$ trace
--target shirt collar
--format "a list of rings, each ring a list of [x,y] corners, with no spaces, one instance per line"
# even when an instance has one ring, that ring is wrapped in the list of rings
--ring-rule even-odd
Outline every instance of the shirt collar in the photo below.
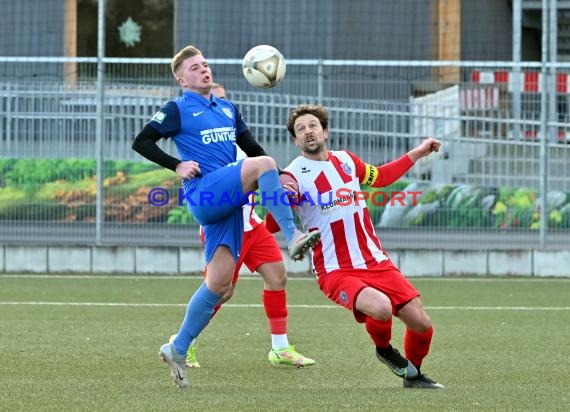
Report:
[[[195,101],[195,102],[203,105],[209,107],[213,102],[214,101],[210,100],[212,96],[208,99],[202,95],[198,93],[188,90],[184,90],[183,93],[185,99],[191,99]]]

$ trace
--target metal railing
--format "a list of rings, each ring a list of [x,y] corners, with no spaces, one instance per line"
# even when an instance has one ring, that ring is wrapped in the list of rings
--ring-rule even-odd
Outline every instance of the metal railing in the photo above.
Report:
[[[442,196],[436,212],[423,207],[412,223],[376,224],[399,245],[416,245],[419,236],[424,247],[484,247],[500,236],[509,236],[509,243],[496,242],[504,247],[527,247],[530,239],[537,240],[536,213],[540,211],[538,192],[541,188],[541,151],[542,133],[540,96],[531,82],[521,93],[520,118],[513,117],[513,64],[506,62],[438,62],[288,61],[287,81],[270,91],[255,91],[244,82],[234,60],[213,61],[216,78],[227,86],[231,99],[237,103],[262,146],[284,167],[297,153],[284,127],[290,108],[299,103],[322,103],[330,110],[330,148],[351,150],[372,164],[384,163],[404,153],[428,133],[444,140],[444,151],[412,169],[404,179],[411,184],[422,183],[431,196],[444,185],[454,189],[466,185],[481,189],[476,206],[466,212],[453,209]],[[69,176],[68,168],[53,172],[51,181],[40,178],[16,180],[17,172],[5,170],[0,182],[0,240],[19,242],[95,242],[94,209],[101,207],[101,243],[153,243],[196,244],[196,232],[172,217],[179,204],[174,201],[162,209],[149,204],[146,195],[150,188],[167,184],[174,198],[178,184],[175,175],[154,169],[129,148],[134,137],[160,105],[178,94],[162,59],[104,59],[108,74],[104,84],[102,149],[105,175],[104,187],[93,187],[94,164],[78,166],[77,177]],[[0,82],[0,159],[27,159],[40,165],[39,159],[96,159],[97,88],[94,75],[95,61],[83,58],[74,81],[64,78],[20,82],[14,78]],[[556,90],[559,113],[547,123],[548,194],[551,204],[546,206],[552,218],[548,247],[564,247],[570,215],[568,200],[559,200],[570,191],[570,155],[567,92]],[[514,197],[512,201],[525,203],[526,209],[508,204],[505,216],[498,216],[499,191],[511,189],[530,192],[525,200]],[[0,59],[0,65],[40,63],[44,66],[70,64],[66,59],[47,60]],[[523,73],[537,74],[541,67],[537,63],[518,64]],[[560,77],[570,74],[570,65],[559,63],[555,71]],[[453,79],[441,79],[442,68],[455,68]],[[167,151],[176,153],[169,141],[162,143]],[[129,162],[147,165],[143,173]],[[495,195],[491,207],[483,201]],[[99,205],[96,190],[104,192]]]

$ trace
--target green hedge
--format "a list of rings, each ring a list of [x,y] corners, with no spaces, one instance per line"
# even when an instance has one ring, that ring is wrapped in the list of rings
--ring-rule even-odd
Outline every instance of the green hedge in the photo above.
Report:
[[[417,205],[395,206],[389,206],[385,207],[378,223],[382,226],[389,227],[412,227],[416,226],[427,227],[462,228],[493,228],[510,229],[519,228],[540,229],[540,204],[539,193],[533,189],[504,187],[496,188],[485,188],[467,185],[423,185],[422,192]],[[570,194],[557,191],[552,191],[547,194],[548,227],[570,229]],[[417,190],[416,184],[410,184],[403,191]]]

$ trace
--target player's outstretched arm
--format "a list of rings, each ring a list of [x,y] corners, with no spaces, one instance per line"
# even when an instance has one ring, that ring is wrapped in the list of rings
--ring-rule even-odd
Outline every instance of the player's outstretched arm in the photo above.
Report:
[[[397,159],[379,166],[366,165],[364,176],[361,176],[361,183],[375,188],[388,186],[404,176],[415,163],[419,159],[429,155],[430,153],[439,151],[442,143],[436,139],[430,137],[426,139],[416,147]]]
[[[441,146],[441,142],[434,138],[431,137],[427,138],[417,146],[413,149],[408,152],[408,155],[414,163],[418,160],[422,158],[427,156],[433,152],[438,152]]]

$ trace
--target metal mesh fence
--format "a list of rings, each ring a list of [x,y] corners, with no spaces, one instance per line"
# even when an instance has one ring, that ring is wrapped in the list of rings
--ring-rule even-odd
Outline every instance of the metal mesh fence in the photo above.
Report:
[[[245,115],[251,129],[262,145],[283,167],[297,154],[284,126],[290,109],[300,103],[323,103],[330,111],[330,148],[351,150],[368,162],[378,164],[394,159],[415,145],[424,135],[436,135],[444,141],[444,152],[413,167],[400,189],[419,189],[424,191],[420,203],[413,211],[398,210],[398,204],[370,205],[376,224],[404,244],[438,245],[437,239],[451,247],[480,246],[508,231],[512,248],[537,241],[536,221],[538,192],[540,188],[540,163],[538,93],[530,91],[522,94],[521,119],[513,119],[509,82],[481,83],[473,80],[482,73],[510,73],[510,67],[456,67],[462,72],[464,81],[452,86],[432,81],[428,89],[400,99],[353,99],[326,90],[334,90],[340,69],[329,62],[314,70],[321,76],[292,75],[287,80],[291,87],[310,92],[290,94],[278,89],[264,92],[228,87],[230,97]],[[73,82],[4,82],[0,84],[0,136],[3,174],[2,236],[5,240],[34,241],[93,242],[96,204],[96,86],[90,73]],[[150,79],[156,75],[158,82],[108,79],[105,83],[103,156],[104,160],[103,241],[112,243],[197,242],[196,232],[190,228],[194,223],[181,203],[177,178],[170,172],[143,161],[130,147],[133,138],[162,103],[178,94],[177,87],[164,84],[158,69],[166,64],[162,61],[134,63],[133,76]],[[565,230],[568,220],[567,194],[570,190],[570,145],[566,144],[566,127],[562,120],[557,126],[557,140],[549,144],[549,184],[553,215],[551,239],[556,246],[556,231]],[[153,206],[149,200],[150,190],[161,187],[167,191],[170,201],[164,206]],[[413,77],[434,68],[408,65],[396,66],[391,62],[387,66]],[[220,73],[236,72],[236,63],[214,62]],[[244,80],[237,76],[221,80],[225,85]],[[170,142],[164,141],[162,148],[176,155]],[[533,65],[524,69],[527,73],[537,72]],[[352,85],[348,73],[342,84]],[[115,64],[111,61],[106,64],[111,73]],[[373,78],[368,88],[379,87]]]
[[[356,60],[379,58],[378,50],[368,53],[371,43],[354,41],[357,34],[341,17],[349,11],[334,2],[322,2],[324,31],[338,24],[348,34],[343,45],[340,35],[325,37],[326,45],[300,48],[300,39],[292,34],[274,32],[261,41],[257,32],[238,39],[216,35],[188,24],[174,34],[165,51],[149,46],[154,58],[124,57],[116,39],[106,57],[93,57],[93,44],[76,47],[87,57],[72,57],[62,48],[33,49],[22,43],[20,47],[42,57],[28,57],[5,45],[0,62],[0,241],[19,242],[119,243],[192,245],[198,243],[196,225],[183,204],[176,175],[147,162],[130,149],[133,138],[162,104],[180,93],[170,73],[171,42],[185,46],[187,38],[203,39],[214,58],[210,60],[216,80],[224,84],[244,115],[254,135],[283,168],[298,154],[284,127],[290,109],[300,103],[321,103],[330,111],[330,148],[351,150],[369,163],[380,164],[400,156],[429,134],[445,142],[442,152],[418,163],[398,184],[386,190],[388,201],[368,202],[374,222],[390,245],[459,248],[523,248],[540,246],[541,215],[547,214],[548,247],[565,247],[570,228],[570,144],[568,110],[570,64],[566,63],[491,61],[431,60],[423,47],[402,51],[424,32],[426,45],[437,36],[424,26],[414,33],[399,27],[400,39],[381,43],[389,58],[407,60]],[[254,90],[242,76],[239,56],[221,52],[224,38],[233,45],[227,50],[245,50],[255,42],[276,42],[283,38],[288,70],[284,81],[272,90]],[[399,16],[397,21],[416,21],[421,14],[410,0],[384,10],[383,18]],[[175,3],[179,10],[175,21],[191,10],[195,18],[218,8],[201,2]],[[389,193],[421,191],[418,204],[410,208],[392,201]],[[101,145],[103,163],[100,193],[97,186],[97,121],[102,118]],[[275,9],[289,16],[291,3],[287,2],[260,10],[261,16]],[[369,2],[352,17],[362,19],[366,11],[377,17],[376,5]],[[474,22],[486,21],[484,13],[469,6]],[[156,207],[152,193],[155,188],[165,189],[156,196],[169,201]],[[423,3],[423,13],[433,18],[435,2]],[[78,1],[76,5],[84,11],[97,5],[96,1]],[[540,190],[547,188],[546,211],[541,211]],[[547,119],[543,117],[544,96],[552,109]],[[162,148],[176,155],[172,142],[161,141]],[[464,46],[467,55],[477,57],[477,48]],[[104,68],[101,91],[97,82],[100,67]],[[60,33],[68,40],[66,19]],[[245,8],[252,11],[257,2],[248,1]],[[233,10],[236,2],[218,2]]]

